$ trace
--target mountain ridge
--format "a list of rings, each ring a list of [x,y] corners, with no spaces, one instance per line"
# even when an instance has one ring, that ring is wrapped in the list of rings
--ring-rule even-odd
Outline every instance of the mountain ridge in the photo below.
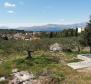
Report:
[[[29,31],[36,31],[34,32],[41,31],[54,31],[52,32],[58,31],[62,31],[64,29],[75,28],[80,27],[84,28],[86,26],[86,22],[82,23],[79,23],[66,25],[62,24],[50,24],[39,26],[25,27],[11,28],[5,26],[1,27],[0,28],[1,29],[15,29]]]

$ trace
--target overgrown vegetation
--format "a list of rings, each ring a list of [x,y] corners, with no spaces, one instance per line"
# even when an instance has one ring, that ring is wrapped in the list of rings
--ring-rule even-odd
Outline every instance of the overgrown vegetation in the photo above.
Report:
[[[90,24],[88,24],[87,29],[87,30],[81,35],[77,34],[77,29],[73,30],[72,29],[66,30],[65,30],[61,33],[45,33],[41,34],[44,36],[39,36],[42,38],[38,40],[27,41],[23,40],[15,40],[13,39],[7,40],[0,38],[0,77],[4,76],[8,78],[9,78],[10,75],[12,71],[12,69],[17,68],[20,70],[26,70],[33,73],[36,77],[37,78],[40,76],[48,76],[52,78],[51,80],[56,79],[56,84],[91,84],[91,79],[90,81],[91,74],[81,73],[77,72],[77,71],[70,68],[65,64],[72,62],[77,62],[82,61],[76,58],[78,57],[76,57],[78,53],[88,53],[88,50],[83,50],[88,44],[90,48],[90,41],[91,39],[90,34],[91,32],[89,31],[90,29]],[[60,45],[64,50],[65,51],[57,52],[50,52],[49,48],[51,44],[55,44],[53,43],[59,43]],[[32,59],[26,59],[27,55],[28,57],[27,50],[31,50],[35,52],[32,53]],[[85,32],[86,36],[85,40],[83,39],[80,37],[83,36],[84,38],[84,34]],[[7,84],[7,81],[3,82],[0,82],[0,84]],[[84,43],[84,41],[87,43],[87,45],[83,45]],[[49,81],[49,84],[53,84],[53,83]],[[69,49],[70,51],[70,52],[66,50]],[[89,38],[86,37],[89,36]],[[86,79],[88,80],[83,80]]]

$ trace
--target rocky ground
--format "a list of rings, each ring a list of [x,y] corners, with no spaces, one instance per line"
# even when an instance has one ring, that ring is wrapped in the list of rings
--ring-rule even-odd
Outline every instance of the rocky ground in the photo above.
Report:
[[[0,82],[8,80],[8,84],[57,84],[55,83],[59,84],[57,83],[59,80],[55,78],[55,79],[50,77],[50,76],[45,75],[47,76],[45,76],[41,75],[43,76],[39,76],[37,79],[32,73],[30,73],[27,71],[18,71],[18,69],[13,69],[12,72],[12,74],[10,74],[10,78],[7,79],[6,77],[2,77],[0,78]]]

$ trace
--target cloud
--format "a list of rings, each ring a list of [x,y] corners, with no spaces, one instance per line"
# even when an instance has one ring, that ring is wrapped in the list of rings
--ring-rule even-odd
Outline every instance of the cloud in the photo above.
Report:
[[[14,11],[13,10],[9,10],[8,13],[10,14],[14,14]]]
[[[8,8],[12,8],[16,6],[14,3],[6,2],[4,3],[4,7]]]

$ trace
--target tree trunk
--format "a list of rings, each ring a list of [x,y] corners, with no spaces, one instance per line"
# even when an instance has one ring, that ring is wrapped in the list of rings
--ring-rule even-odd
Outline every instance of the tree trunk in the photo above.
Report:
[[[27,59],[31,59],[32,58],[31,51],[27,50],[29,51],[27,51],[28,55]]]
[[[79,54],[81,50],[79,44],[78,47],[78,54]]]
[[[90,54],[91,52],[91,45],[90,47]]]
[[[53,38],[53,32],[50,32],[49,38]]]

